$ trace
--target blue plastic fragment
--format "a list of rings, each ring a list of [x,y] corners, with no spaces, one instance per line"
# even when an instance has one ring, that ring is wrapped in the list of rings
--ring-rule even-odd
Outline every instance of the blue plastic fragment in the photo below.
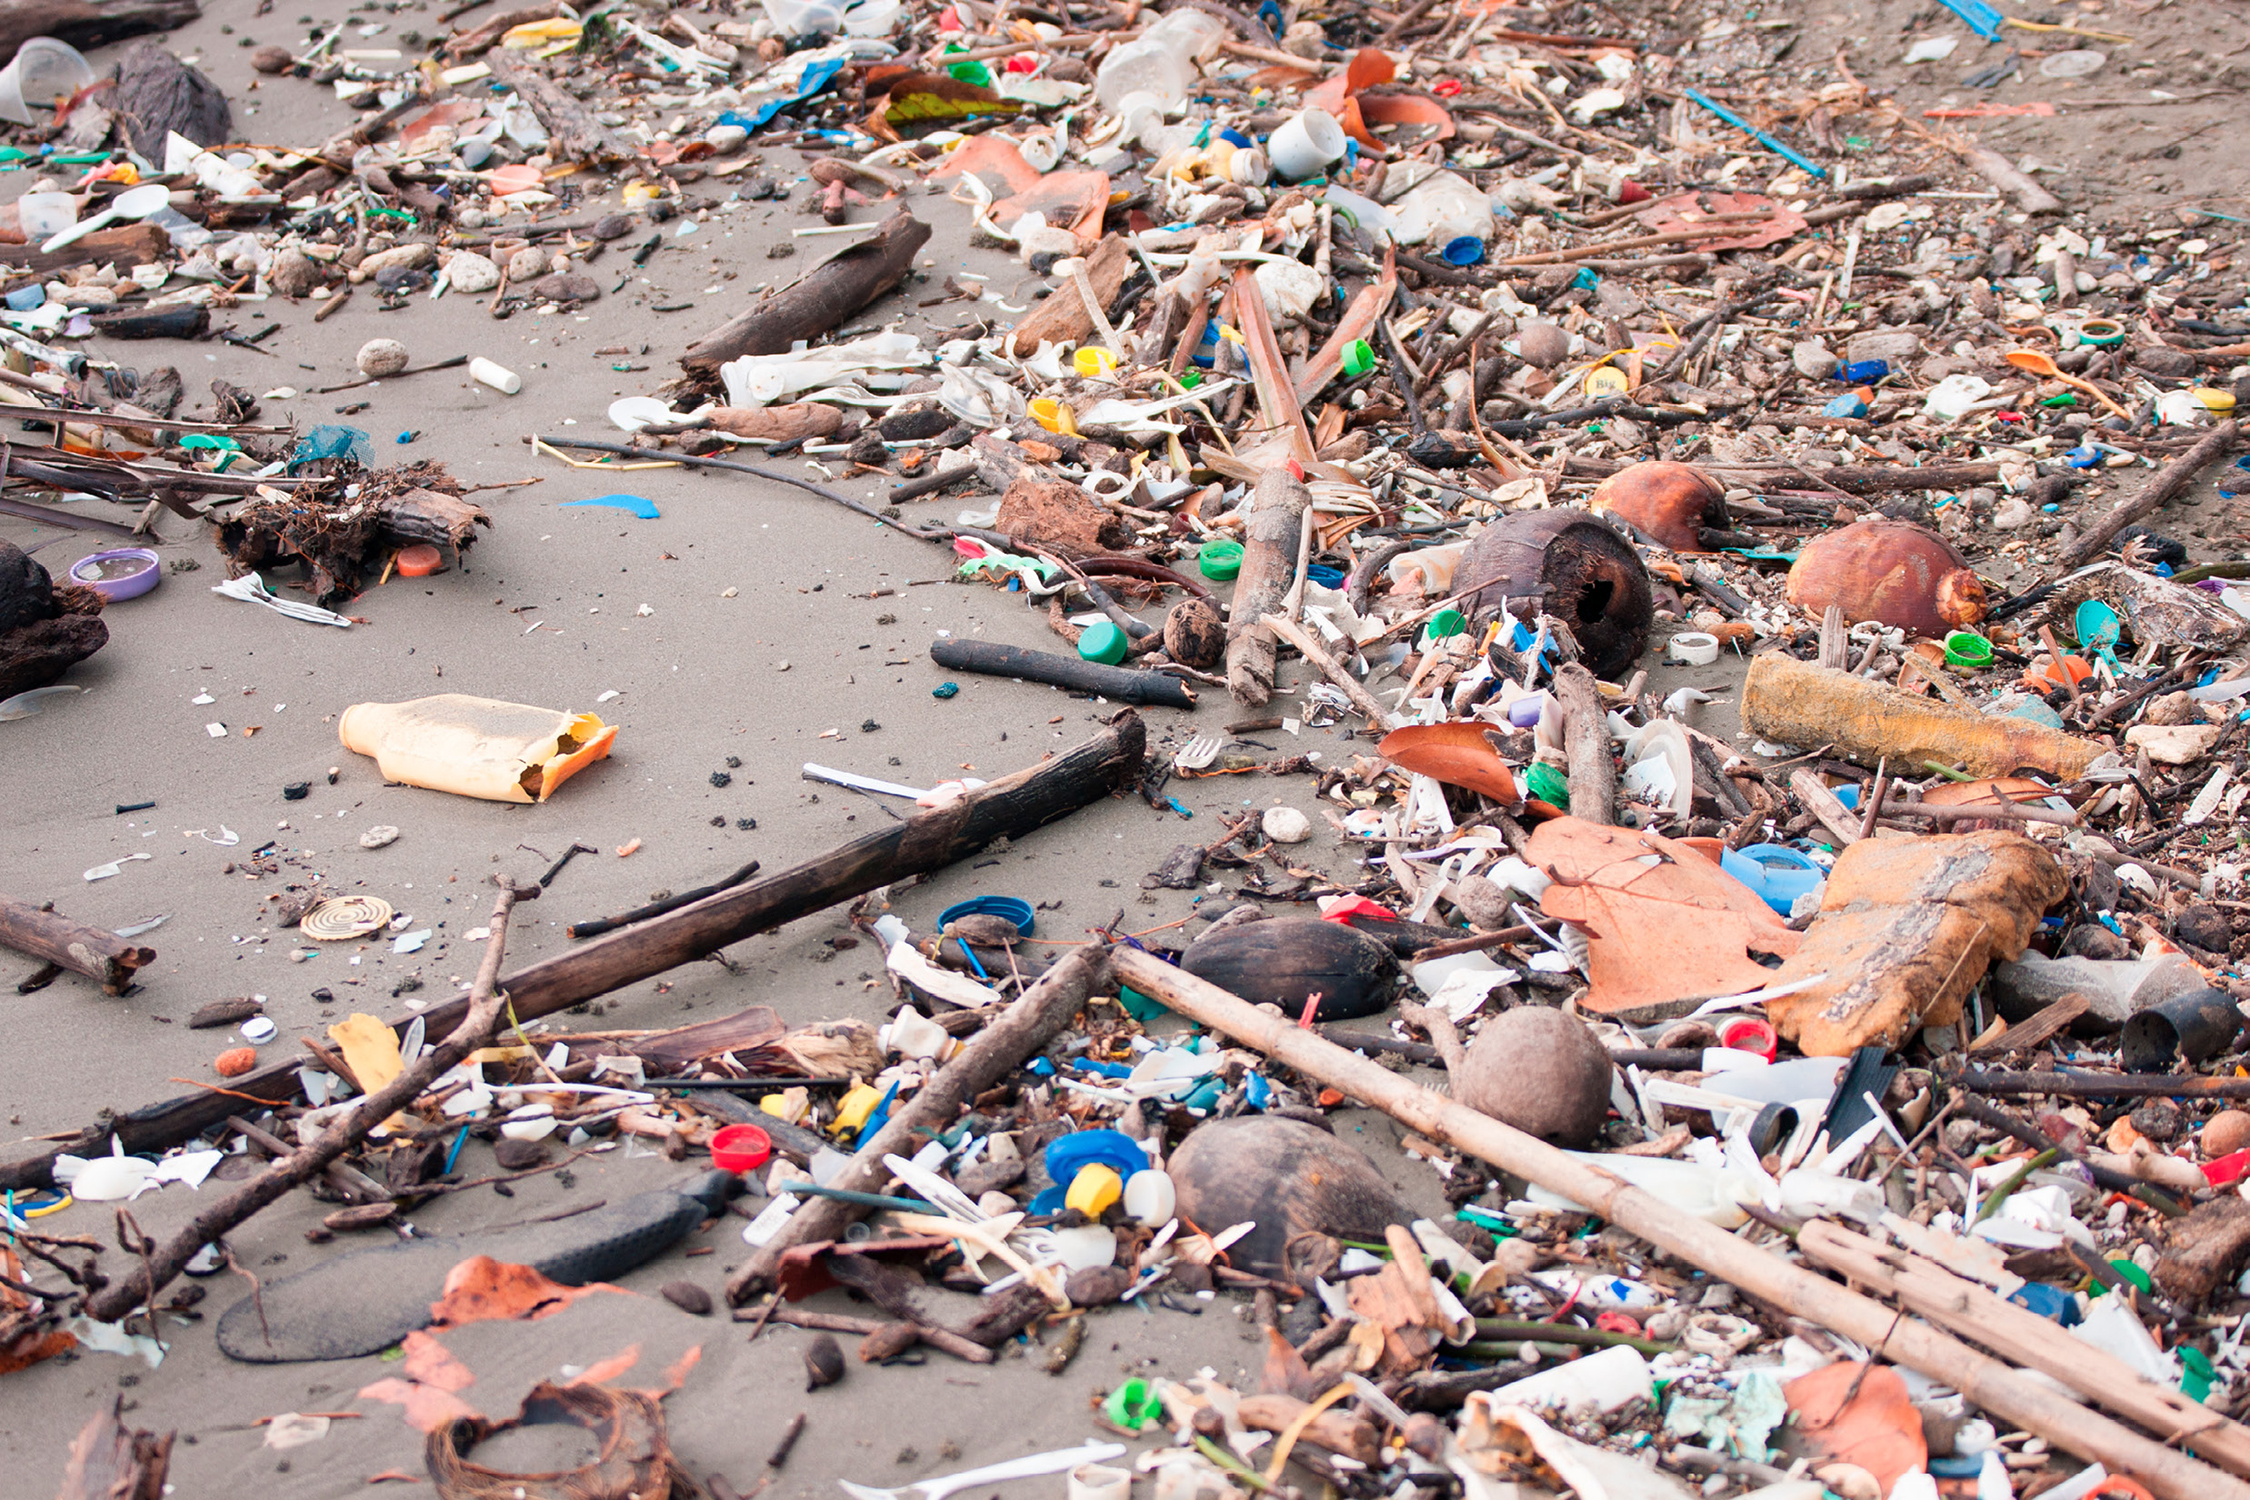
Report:
[[[1246,1104],[1253,1109],[1264,1110],[1272,1100],[1272,1085],[1260,1074],[1252,1071],[1244,1077],[1244,1096]]]
[[[942,700],[950,699],[958,695],[960,688],[959,684],[948,680],[932,690],[932,697]]]
[[[1836,373],[1836,379],[1841,383],[1852,386],[1873,385],[1885,379],[1891,372],[1887,361],[1876,359],[1843,365]]]
[[[1847,392],[1832,399],[1823,409],[1823,416],[1856,419],[1867,417],[1869,410],[1868,403],[1854,392]]]
[[[1342,587],[1346,579],[1344,570],[1317,564],[1309,564],[1306,570],[1308,578],[1314,583],[1326,588],[1334,589]]]
[[[359,429],[338,424],[321,424],[309,429],[300,440],[285,467],[292,473],[312,463],[341,459],[348,459],[362,467],[368,466],[371,456],[369,434]]]
[[[1983,40],[1990,41],[1997,39],[2004,19],[2002,15],[1982,0],[1939,0],[1943,5],[1965,23]]]
[[[1046,1148],[1042,1159],[1048,1176],[1055,1184],[1067,1186],[1085,1165],[1097,1163],[1111,1167],[1122,1180],[1150,1166],[1147,1153],[1137,1141],[1123,1132],[1111,1129],[1081,1130],[1059,1137]]]
[[[2009,1300],[2065,1327],[2074,1326],[2082,1321],[2082,1315],[2075,1297],[2049,1285],[2036,1282],[2027,1282],[2009,1296]]]
[[[739,126],[754,133],[779,114],[792,108],[819,93],[834,79],[844,66],[844,59],[836,58],[808,65],[800,76],[798,91],[794,94],[764,102],[747,115],[730,109],[718,116],[717,124]]]
[[[660,518],[660,513],[653,502],[641,496],[619,493],[563,503],[563,508],[598,507],[625,510],[642,519],[651,520]]]
[[[897,1095],[899,1084],[895,1079],[867,1118],[855,1140],[854,1151],[863,1149],[888,1122],[888,1112]]]

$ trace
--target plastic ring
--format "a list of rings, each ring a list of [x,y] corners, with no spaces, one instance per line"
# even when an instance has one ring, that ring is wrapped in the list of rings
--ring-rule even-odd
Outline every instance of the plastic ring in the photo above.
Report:
[[[1678,634],[1670,639],[1668,655],[1672,660],[1694,666],[1715,664],[1720,650],[1720,642],[1716,636],[1700,632]]]
[[[1947,663],[1955,667],[1984,667],[1992,661],[1993,653],[1990,641],[1975,631],[1963,629],[1951,632],[1945,637],[1944,646]]]
[[[1131,477],[1111,470],[1096,469],[1087,475],[1081,483],[1081,488],[1088,494],[1098,500],[1112,500],[1121,498],[1132,490],[1134,482]]]
[[[2125,336],[2125,328],[2115,320],[2103,318],[2088,318],[2079,325],[2078,334],[2081,342],[2098,347],[2111,347],[2121,343]]]
[[[945,908],[940,914],[938,926],[940,931],[955,920],[971,915],[994,915],[1013,923],[1021,935],[1028,937],[1035,932],[1035,912],[1030,903],[1019,898],[996,895],[989,895],[974,898]]]

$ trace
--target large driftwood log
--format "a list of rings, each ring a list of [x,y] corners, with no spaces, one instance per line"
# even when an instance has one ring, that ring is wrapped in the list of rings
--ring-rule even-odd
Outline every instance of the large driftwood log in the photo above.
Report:
[[[922,1136],[949,1128],[961,1107],[1050,1043],[1086,1003],[1104,972],[1102,950],[1089,945],[1070,952],[931,1078],[849,1162],[828,1185],[865,1193],[879,1193],[892,1174],[883,1164],[886,1155],[912,1156]],[[801,1204],[771,1241],[759,1248],[727,1284],[728,1297],[738,1304],[769,1285],[784,1253],[797,1245],[842,1238],[847,1225],[868,1213],[866,1208],[835,1199],[820,1198]]]
[[[932,643],[931,660],[942,667],[1059,686],[1070,691],[1100,695],[1117,702],[1194,709],[1196,700],[1191,690],[1178,679],[1157,672],[1136,670],[994,643],[949,638]]]
[[[854,314],[897,286],[912,267],[914,257],[929,239],[931,228],[902,207],[882,222],[875,236],[841,251],[790,286],[766,297],[688,347],[679,362],[691,372],[710,374],[737,357],[786,353],[796,341],[815,339],[834,330]]]
[[[1277,643],[1262,617],[1279,612],[1294,582],[1304,514],[1311,500],[1306,486],[1286,470],[1270,469],[1256,482],[1245,523],[1244,552],[1230,609],[1226,674],[1233,699],[1247,707],[1261,707],[1272,697]]]
[[[515,91],[523,99],[550,137],[550,154],[560,162],[604,162],[624,160],[637,154],[632,145],[596,120],[584,104],[566,92],[543,71],[501,49],[492,51],[486,60],[494,78]]]
[[[854,840],[814,859],[537,962],[500,979],[519,1021],[529,1022],[715,952],[733,943],[910,876],[930,873],[982,849],[998,837],[1019,838],[1138,781],[1145,749],[1146,725],[1128,710],[1084,745],[978,789],[955,802]],[[296,1096],[298,1063],[285,1060],[228,1082],[228,1093],[200,1090],[123,1115],[102,1117],[77,1137],[0,1166],[0,1189],[48,1186],[56,1153],[106,1154],[113,1133],[129,1153],[159,1151],[182,1143],[243,1109],[241,1093],[278,1103]],[[467,1008],[458,998],[422,1013],[428,1032],[443,1033],[458,1025]],[[391,1023],[402,1034],[413,1017]]]
[[[0,66],[11,60],[25,41],[36,36],[50,36],[85,51],[133,35],[176,28],[200,17],[200,7],[194,0],[61,0],[0,0]]]
[[[2136,1477],[2160,1500],[2250,1500],[2249,1485],[2060,1395],[2046,1385],[1934,1328],[1680,1210],[1600,1168],[1384,1069],[1278,1016],[1273,1016],[1146,953],[1119,947],[1110,954],[1116,977],[1186,1018],[1214,1028],[1291,1068],[1375,1107],[1426,1138],[1454,1146],[1572,1200],[1592,1214],[1732,1284],[1750,1296],[1863,1344],[1877,1356],[1916,1369],[1961,1393],[1972,1403],[2062,1449]]]
[[[134,971],[154,961],[156,951],[106,930],[90,926],[12,898],[0,896],[0,945],[99,981],[107,994],[120,995],[133,983]]]

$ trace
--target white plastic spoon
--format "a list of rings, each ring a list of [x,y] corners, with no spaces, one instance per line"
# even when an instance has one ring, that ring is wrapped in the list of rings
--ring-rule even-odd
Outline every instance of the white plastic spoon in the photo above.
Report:
[[[90,218],[80,220],[44,242],[41,248],[42,252],[52,252],[120,219],[140,220],[155,214],[170,204],[170,189],[161,183],[148,183],[131,188],[115,197],[105,209]]]

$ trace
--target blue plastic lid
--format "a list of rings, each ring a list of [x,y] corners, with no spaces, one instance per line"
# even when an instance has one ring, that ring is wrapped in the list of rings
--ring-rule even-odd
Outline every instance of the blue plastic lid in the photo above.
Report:
[[[1097,1163],[1111,1167],[1122,1180],[1150,1166],[1147,1154],[1132,1137],[1113,1129],[1095,1129],[1075,1132],[1058,1138],[1046,1148],[1043,1159],[1047,1174],[1054,1183],[1067,1186],[1085,1165]]]
[[[1032,936],[1035,929],[1035,913],[1031,904],[1019,898],[1001,895],[985,895],[952,905],[942,911],[939,918],[939,928],[967,916],[990,915],[1002,917],[1014,924],[1021,936]]]
[[[1461,267],[1477,265],[1485,259],[1486,249],[1484,242],[1471,235],[1462,235],[1449,240],[1441,251],[1442,259],[1451,266]]]

